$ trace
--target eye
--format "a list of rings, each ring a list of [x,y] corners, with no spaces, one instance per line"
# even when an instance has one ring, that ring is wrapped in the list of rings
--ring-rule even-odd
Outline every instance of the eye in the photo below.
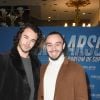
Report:
[[[34,39],[30,41],[33,42],[33,43],[37,41]]]
[[[52,44],[48,44],[45,46],[49,47],[52,47]]]
[[[59,43],[54,44],[57,46],[58,46],[62,45]]]
[[[59,42],[54,45],[58,46],[61,46],[62,44],[62,42]]]
[[[24,35],[23,37],[26,39],[28,39],[28,36]]]

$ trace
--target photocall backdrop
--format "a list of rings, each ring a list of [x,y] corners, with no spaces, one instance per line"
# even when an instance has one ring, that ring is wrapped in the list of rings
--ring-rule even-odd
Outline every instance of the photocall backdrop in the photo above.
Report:
[[[66,40],[67,41],[68,49],[67,55],[68,59],[70,59],[80,64],[85,70],[87,77],[87,79],[89,90],[90,99],[88,100],[100,100],[100,27],[83,28],[81,27],[66,27],[68,28],[62,27],[40,27],[45,37],[49,32],[55,31],[59,31],[58,32],[62,33]],[[0,29],[0,53],[2,53],[6,52],[10,50],[13,44],[13,38],[18,30],[20,28],[18,27],[10,27],[6,28],[2,27]],[[47,63],[48,59],[45,48],[44,50],[43,48],[39,54],[39,59],[40,59],[42,63]],[[82,91],[81,89],[80,91]]]

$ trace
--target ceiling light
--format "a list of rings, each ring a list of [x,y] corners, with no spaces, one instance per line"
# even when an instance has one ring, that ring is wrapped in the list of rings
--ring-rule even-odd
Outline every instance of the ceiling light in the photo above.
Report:
[[[86,24],[84,23],[83,22],[82,27],[86,27]]]
[[[87,27],[91,27],[91,26],[90,22],[87,26]]]
[[[81,14],[86,15],[86,13],[84,12]]]
[[[48,19],[52,18],[50,17],[49,15]]]
[[[72,26],[76,26],[76,23],[72,23]]]
[[[68,27],[68,24],[66,23],[65,22],[64,27]]]
[[[70,0],[65,4],[69,7],[75,7],[75,14],[76,12],[75,18],[75,22],[78,27],[80,20],[80,14],[79,16],[80,11],[79,7],[84,7],[90,4],[90,0]]]

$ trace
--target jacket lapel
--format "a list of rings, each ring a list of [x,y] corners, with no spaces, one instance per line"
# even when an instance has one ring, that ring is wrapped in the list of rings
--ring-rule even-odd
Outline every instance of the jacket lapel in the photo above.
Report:
[[[54,99],[56,94],[57,89],[60,85],[60,83],[63,78],[64,72],[67,66],[66,66],[68,63],[68,61],[65,57],[65,59],[58,74],[58,76],[57,78],[55,90]],[[42,70],[40,78],[41,77],[42,77],[41,80],[42,78],[41,83],[42,83],[40,87],[41,87],[41,92],[42,94],[41,95],[43,96],[43,81],[45,72],[48,65],[49,64],[46,64],[42,66],[44,68],[40,70]]]
[[[65,74],[64,70],[65,71],[68,63],[68,59],[67,61],[66,57],[62,65],[58,74],[57,81],[56,80],[55,92],[54,97],[55,99],[56,92],[60,85],[60,84],[62,81],[64,77],[64,72]]]
[[[12,63],[12,67],[14,67],[17,72],[23,77],[21,78],[25,78],[26,76],[26,75],[23,64],[21,60],[21,58],[16,48],[12,48],[10,55],[10,58]]]

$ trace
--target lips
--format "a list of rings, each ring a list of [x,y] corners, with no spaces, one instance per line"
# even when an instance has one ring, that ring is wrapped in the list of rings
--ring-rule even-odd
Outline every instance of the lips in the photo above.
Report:
[[[54,56],[57,55],[58,55],[58,51],[50,51],[50,54]]]

